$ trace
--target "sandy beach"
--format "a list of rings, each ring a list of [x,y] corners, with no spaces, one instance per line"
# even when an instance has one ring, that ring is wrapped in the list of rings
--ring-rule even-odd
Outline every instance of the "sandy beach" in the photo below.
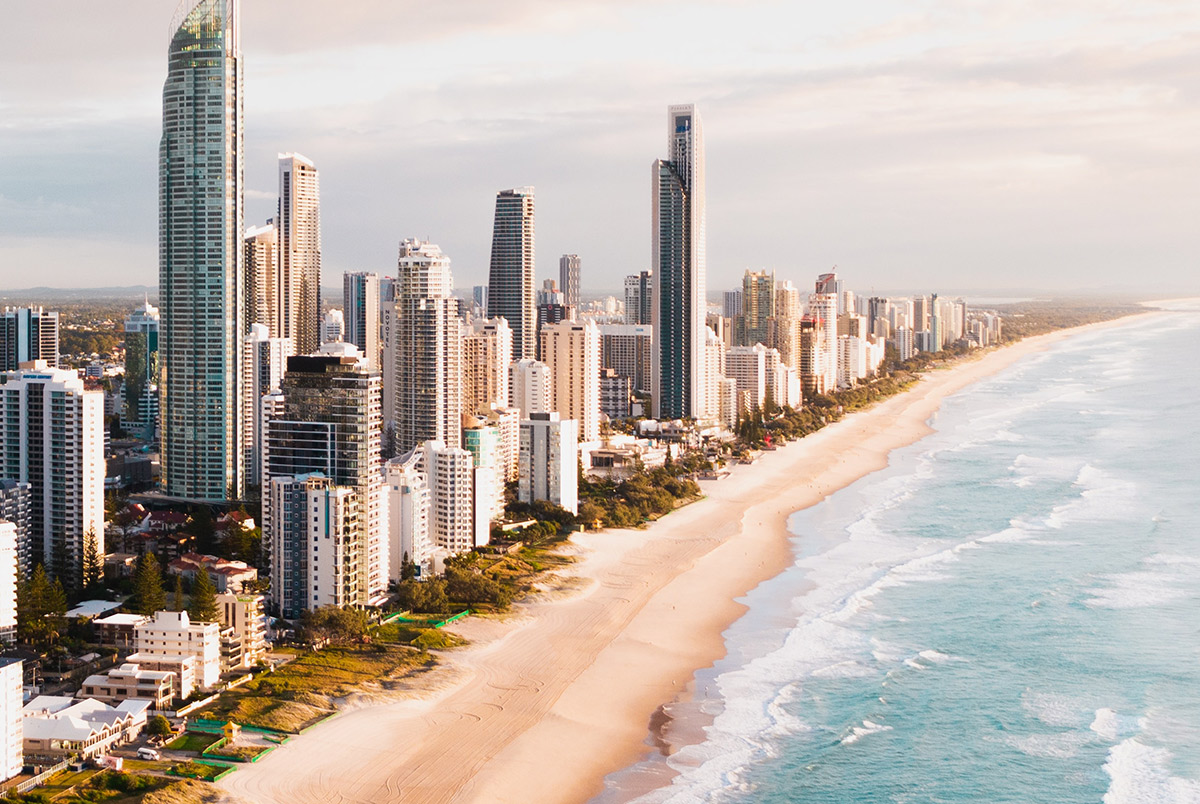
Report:
[[[788,516],[887,464],[889,451],[913,443],[931,431],[928,422],[943,398],[1081,330],[1041,335],[928,374],[916,387],[735,470],[728,479],[703,482],[704,498],[639,531],[617,530],[576,535],[578,591],[522,603],[508,621],[466,621],[459,630],[475,644],[446,655],[444,681],[424,698],[372,705],[349,711],[222,780],[221,787],[239,798],[261,804],[321,802],[584,802],[601,791],[604,775],[635,763],[652,749],[647,740],[652,718],[662,705],[687,697],[693,673],[725,655],[722,633],[745,609],[734,600],[793,561],[785,524]],[[1080,329],[1121,325],[1129,318]]]

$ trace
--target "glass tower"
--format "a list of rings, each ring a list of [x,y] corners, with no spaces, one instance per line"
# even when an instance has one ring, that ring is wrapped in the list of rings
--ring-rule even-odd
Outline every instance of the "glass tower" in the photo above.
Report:
[[[655,342],[652,365],[653,409],[655,418],[704,417],[710,413],[705,397],[706,377],[704,353],[706,318],[705,275],[705,179],[703,133],[699,112],[692,104],[671,106],[668,110],[668,135],[669,159],[655,161],[652,171],[653,190],[652,263],[652,320]]]
[[[168,73],[163,90],[163,125],[159,159],[160,258],[162,441],[163,489],[171,496],[215,502],[242,497],[244,483],[238,437],[240,344],[245,331],[243,259],[243,122],[238,0],[188,0],[180,9],[169,49]]]
[[[504,316],[513,332],[514,359],[534,358],[536,351],[534,232],[534,187],[522,187],[497,193],[487,301],[487,317]]]

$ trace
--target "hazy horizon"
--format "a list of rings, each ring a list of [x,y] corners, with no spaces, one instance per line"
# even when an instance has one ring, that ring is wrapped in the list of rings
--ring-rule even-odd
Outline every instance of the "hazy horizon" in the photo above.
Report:
[[[849,287],[1014,295],[1136,292],[1150,296],[1196,292],[1200,166],[1194,148],[1200,121],[1200,7],[1170,0],[1140,4],[1055,2],[987,7],[933,0],[896,10],[874,1],[847,8],[797,8],[785,2],[513,3],[502,6],[471,0],[437,6],[377,0],[335,7],[309,0],[288,3],[245,0],[242,35],[245,76],[247,227],[273,215],[277,152],[301,151],[321,169],[324,285],[348,270],[394,271],[397,241],[412,235],[436,241],[450,257],[457,286],[485,285],[495,191],[530,184],[537,188],[538,278],[556,277],[560,253],[581,254],[585,293],[619,289],[621,276],[649,267],[651,161],[666,154],[666,105],[695,101],[703,114],[707,145],[709,290],[735,287],[744,269],[773,269],[802,288],[835,265]],[[172,4],[135,0],[114,6],[50,0],[9,9],[7,30],[25,32],[0,52],[7,74],[23,76],[0,93],[7,124],[0,128],[0,283],[72,288],[157,282],[157,150]]]

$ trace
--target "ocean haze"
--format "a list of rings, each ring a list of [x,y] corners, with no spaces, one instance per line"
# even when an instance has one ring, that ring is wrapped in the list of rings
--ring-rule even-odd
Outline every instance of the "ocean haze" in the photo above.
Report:
[[[1197,289],[1200,160],[1195,159],[1200,11],[1192,3],[1158,0],[1141,4],[1053,2],[982,8],[960,2],[808,7],[786,2],[514,3],[327,3],[248,0],[243,3],[246,116],[247,225],[274,214],[277,151],[301,151],[321,168],[325,283],[348,270],[392,271],[401,237],[429,237],[449,254],[460,287],[486,282],[494,193],[509,186],[536,185],[540,276],[554,276],[562,252],[582,255],[584,287],[620,287],[620,277],[647,267],[650,259],[650,164],[666,153],[665,110],[668,103],[697,102],[704,116],[707,141],[709,286],[733,287],[744,268],[773,268],[800,284],[834,265],[856,287],[1076,290],[1187,292]],[[157,150],[170,6],[148,0],[100,5],[53,0],[7,9],[0,70],[23,78],[0,93],[0,287],[12,287],[30,269],[52,286],[150,284],[157,276]]]

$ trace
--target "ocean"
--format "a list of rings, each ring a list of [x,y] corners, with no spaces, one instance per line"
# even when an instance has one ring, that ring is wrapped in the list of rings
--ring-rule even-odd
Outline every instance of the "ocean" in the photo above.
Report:
[[[695,676],[699,706],[712,717],[701,742],[610,777],[601,801],[617,800],[632,778],[674,773],[670,785],[636,799],[641,804],[713,802],[844,804],[848,802],[1030,802],[1128,804],[1200,803],[1200,314],[1185,311],[1078,334],[946,399],[932,421],[936,433],[891,455],[889,466],[790,518],[796,564],[747,595],[748,612],[725,633],[729,656]]]

